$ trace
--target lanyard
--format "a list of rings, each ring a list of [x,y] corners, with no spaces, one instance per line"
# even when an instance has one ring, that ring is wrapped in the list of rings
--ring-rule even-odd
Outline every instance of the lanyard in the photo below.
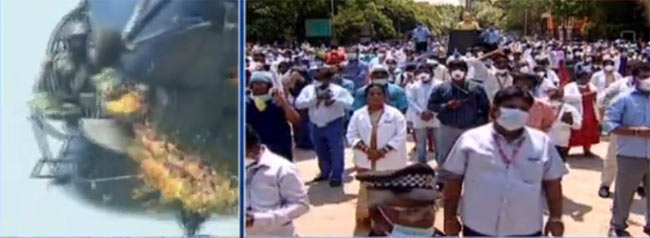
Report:
[[[508,157],[505,153],[502,147],[500,140],[494,132],[493,137],[493,138],[497,146],[498,151],[503,162],[506,166],[507,169],[514,160],[523,146],[523,141],[524,143],[525,139],[521,139],[517,142],[516,146],[517,146],[515,150],[513,152],[511,157]]]

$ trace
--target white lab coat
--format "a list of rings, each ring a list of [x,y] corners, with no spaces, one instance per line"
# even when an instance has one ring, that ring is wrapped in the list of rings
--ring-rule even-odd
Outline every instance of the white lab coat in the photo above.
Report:
[[[407,113],[407,117],[409,121],[413,122],[413,128],[415,129],[430,128],[439,127],[440,123],[438,119],[434,116],[431,120],[427,121],[423,121],[420,116],[421,112],[427,111],[428,103],[431,93],[435,87],[442,83],[442,81],[437,79],[433,79],[430,83],[430,87],[425,87],[426,84],[420,82],[416,82],[408,87],[406,91],[409,107]]]
[[[582,95],[580,91],[576,82],[572,82],[567,84],[564,88],[564,101],[577,109],[577,110],[584,119],[584,110],[582,104]],[[597,107],[597,103],[594,103],[594,110],[597,120],[600,121],[600,115],[599,111]],[[596,88],[593,84],[589,83],[590,90],[596,90]]]
[[[568,147],[570,139],[571,134],[571,130],[579,130],[582,126],[582,116],[575,107],[567,103],[561,103],[558,105],[552,105],[556,112],[557,111],[555,121],[549,131],[548,134],[554,144],[558,146],[564,147]],[[569,125],[570,124],[561,121],[562,116],[565,112],[569,112],[572,117],[573,123]]]
[[[605,96],[605,92],[607,88],[607,82],[605,72],[602,70],[597,72],[593,75],[591,79],[591,83],[596,87],[598,92],[599,92],[597,99],[597,103],[599,107],[603,107],[602,102]],[[615,78],[614,82],[617,82],[623,78],[624,77],[617,72],[615,70],[613,73]]]
[[[492,68],[488,69],[483,62],[476,59],[468,60],[468,64],[474,69],[474,79],[482,83],[484,89],[491,104],[495,95],[501,88],[505,88],[513,85],[513,78],[509,75],[504,79],[497,79],[496,73],[496,69]]]
[[[389,144],[393,149],[385,155],[386,156],[376,162],[376,170],[381,171],[396,170],[407,166],[406,141],[407,136],[406,129],[406,120],[402,113],[397,109],[388,105],[384,105],[384,112],[379,121],[377,132],[377,149],[383,148]],[[371,141],[372,126],[368,108],[365,106],[355,111],[350,120],[346,136],[351,145],[355,145],[360,141],[369,146]],[[354,149],[353,152],[355,165],[360,168],[371,169],[371,163],[364,152]]]

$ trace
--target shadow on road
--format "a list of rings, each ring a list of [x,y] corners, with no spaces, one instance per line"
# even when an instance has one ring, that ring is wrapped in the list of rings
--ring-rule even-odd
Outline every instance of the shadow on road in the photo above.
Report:
[[[330,187],[327,182],[322,182],[313,184],[308,188],[308,194],[311,205],[316,207],[321,206],[327,204],[335,204],[344,203],[353,199],[357,198],[357,194],[346,194],[342,187],[334,188]]]
[[[602,170],[604,165],[603,158],[597,155],[594,155],[590,157],[586,157],[580,154],[581,155],[574,155],[576,154],[568,156],[567,160],[567,164],[569,165],[571,169],[576,169],[591,170],[599,172],[603,171]]]
[[[294,148],[294,154],[293,159],[294,157],[294,163],[312,159],[316,159],[317,157],[316,153],[312,150],[308,150],[300,149],[296,148],[295,150]]]
[[[568,215],[575,221],[579,222],[583,222],[584,220],[584,215],[592,211],[593,207],[585,204],[581,204],[565,196],[563,200],[564,212],[564,214]]]

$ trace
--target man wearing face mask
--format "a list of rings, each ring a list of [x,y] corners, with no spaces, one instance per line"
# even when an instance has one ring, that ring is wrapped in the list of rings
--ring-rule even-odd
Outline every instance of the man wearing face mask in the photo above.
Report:
[[[464,131],[484,124],[488,122],[488,115],[490,104],[489,100],[483,88],[479,84],[466,80],[466,76],[468,67],[465,61],[455,60],[448,64],[452,80],[441,84],[434,88],[429,99],[427,108],[435,113],[441,124],[435,135],[436,149],[436,158],[439,166],[443,164],[449,151],[457,139]]]
[[[551,106],[555,112],[554,116],[555,120],[548,134],[555,146],[562,159],[566,162],[569,150],[569,141],[571,133],[571,130],[579,130],[582,125],[582,117],[576,108],[564,102],[563,90],[560,88],[554,88],[549,90],[549,97]]]
[[[435,205],[438,194],[435,189],[435,171],[428,165],[419,163],[399,170],[387,172],[370,172],[358,175],[356,179],[368,186],[368,203],[371,222],[371,229],[370,234],[363,234],[370,236],[393,237],[432,237],[439,234],[434,227],[436,209]]]
[[[483,82],[483,86],[490,101],[492,100],[497,91],[504,88],[512,85],[512,79],[509,68],[509,61],[507,57],[503,54],[499,52],[490,53],[486,56],[493,56],[494,60],[494,64],[492,68],[485,67],[483,63],[479,61],[475,61],[471,64],[475,70],[474,72],[477,79],[481,79]]]
[[[272,76],[270,72],[259,71],[252,73],[249,86],[251,93],[246,100],[246,122],[259,133],[262,141],[271,151],[291,161],[293,157],[292,152],[293,147],[292,145],[291,130],[288,121],[295,125],[300,122],[300,116],[287,101],[283,93],[277,90],[272,89],[272,84],[271,80]]]
[[[376,65],[375,67],[371,68],[369,78],[370,76],[370,80],[369,84],[378,84],[383,85],[387,87],[388,97],[388,104],[398,109],[404,114],[408,108],[408,102],[405,90],[397,85],[389,83],[389,79],[390,75],[388,69],[385,65]],[[353,112],[361,108],[366,105],[366,86],[363,87],[357,90],[354,96],[354,102],[352,106]]]
[[[385,65],[387,57],[388,57],[386,48],[380,48],[378,51],[377,56],[373,59],[371,60],[369,64],[369,68],[374,68],[379,65]]]
[[[615,71],[615,63],[613,59],[609,56],[603,56],[603,69],[597,72],[593,75],[591,79],[591,83],[595,86],[598,92],[603,92],[613,84],[623,78],[619,73]],[[606,94],[602,93],[598,95],[597,104],[599,107],[601,115],[603,114],[606,108],[603,104],[603,100]]]
[[[462,231],[464,237],[479,236],[539,236],[551,234],[555,237],[562,236],[564,232],[564,226],[562,220],[562,191],[561,178],[568,172],[550,138],[542,132],[525,127],[529,110],[534,102],[532,95],[520,87],[511,86],[500,91],[495,95],[491,116],[494,122],[468,131],[459,137],[442,168],[448,173],[444,190],[444,233],[449,236],[457,236]],[[543,227],[545,204],[548,204],[549,219]],[[459,202],[462,198],[460,220],[457,216]]]
[[[650,66],[647,62],[633,70],[633,76],[637,87],[620,95],[607,110],[605,118],[605,127],[607,131],[616,135],[617,143],[617,158],[618,168],[616,178],[613,212],[611,223],[610,237],[615,236],[629,236],[626,231],[628,218],[633,197],[638,185],[643,182],[647,192],[650,184],[650,98]],[[645,233],[650,235],[650,221],[646,217]],[[646,199],[646,213],[650,214],[650,199]]]
[[[554,86],[559,86],[560,80],[555,71],[551,68],[549,56],[547,55],[540,55],[536,61],[536,66],[539,66],[543,68],[546,72],[546,77],[549,81],[553,83]]]
[[[350,47],[347,52],[347,64],[343,68],[342,74],[344,78],[351,80],[354,84],[354,90],[361,88],[364,84],[365,86],[366,76],[368,72],[368,67],[366,63],[362,62],[359,58],[359,50],[355,47]]]
[[[534,102],[529,111],[530,116],[528,117],[527,126],[546,132],[549,131],[555,120],[554,116],[555,112],[552,107],[548,104],[546,100],[538,98],[534,98]],[[534,90],[538,87],[540,80],[536,75],[532,74],[527,74],[517,73],[513,75],[513,86],[518,86],[530,92],[532,96]]]
[[[417,158],[418,162],[423,163],[427,163],[427,146],[428,134],[431,133],[435,134],[435,128],[439,127],[439,123],[433,111],[429,110],[427,106],[434,87],[438,86],[443,81],[434,79],[432,75],[432,64],[422,64],[415,73],[416,81],[412,86],[408,88],[407,95],[409,103],[409,117],[412,118],[415,135]]]
[[[352,105],[353,99],[351,95],[342,87],[331,82],[333,76],[333,72],[325,68],[321,68],[316,71],[315,78],[313,84],[306,86],[301,92],[297,99],[295,105],[297,109],[308,109],[309,117],[311,122],[310,127],[311,136],[319,162],[319,166],[321,174],[313,180],[316,182],[328,180],[331,187],[340,187],[342,183],[342,175],[344,167],[344,145],[343,140],[344,122],[347,109]]]
[[[245,160],[246,180],[246,234],[250,236],[271,236],[286,237],[295,235],[295,229],[292,221],[305,214],[309,211],[309,205],[308,196],[295,165],[270,151],[262,144],[258,135],[252,127],[246,125],[246,156]]]

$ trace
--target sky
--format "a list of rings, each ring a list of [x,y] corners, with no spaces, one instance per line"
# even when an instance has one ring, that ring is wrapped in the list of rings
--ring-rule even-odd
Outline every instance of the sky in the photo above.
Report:
[[[78,4],[78,0],[1,0],[0,20],[2,33],[1,46],[1,63],[0,112],[2,116],[0,126],[0,236],[59,236],[176,236],[184,235],[174,217],[152,217],[141,214],[120,213],[103,208],[90,205],[80,201],[60,187],[49,185],[48,181],[29,178],[30,172],[40,156],[28,120],[28,108],[27,103],[30,99],[32,87],[45,55],[45,47],[52,30],[62,16]],[[231,217],[217,217],[204,224],[201,234],[235,236],[239,234],[238,219]]]

